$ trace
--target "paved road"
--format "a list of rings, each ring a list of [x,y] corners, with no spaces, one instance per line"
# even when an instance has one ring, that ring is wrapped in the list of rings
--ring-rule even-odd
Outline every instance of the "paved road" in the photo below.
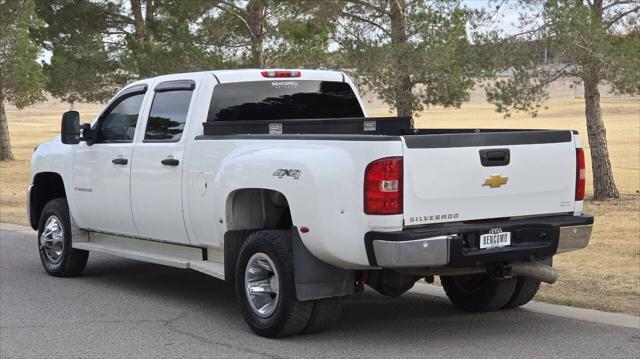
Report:
[[[3,230],[0,234],[0,357],[64,357],[118,357],[122,358],[145,357],[361,357],[372,358],[436,356],[441,357],[637,357],[640,352],[640,330],[542,314],[523,309],[485,314],[467,314],[454,309],[445,298],[412,292],[397,300],[370,293],[348,299],[340,326],[332,332],[277,340],[257,338],[245,326],[236,304],[232,287],[200,273],[92,254],[83,277],[64,279],[49,277],[42,270],[36,252],[36,242],[34,233]]]

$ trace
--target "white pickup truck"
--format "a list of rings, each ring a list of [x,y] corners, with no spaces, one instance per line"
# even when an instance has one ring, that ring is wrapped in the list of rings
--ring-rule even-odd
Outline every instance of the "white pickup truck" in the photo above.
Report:
[[[299,69],[216,71],[170,75],[137,81],[120,90],[91,124],[81,125],[77,111],[64,113],[60,136],[38,146],[33,154],[28,199],[30,224],[38,233],[38,248],[45,271],[54,276],[74,276],[83,272],[90,250],[196,271],[234,282],[243,317],[255,334],[274,337],[321,331],[335,324],[340,314],[340,298],[362,291],[365,284],[388,296],[399,296],[424,277],[430,283],[437,274],[452,302],[463,310],[480,312],[520,306],[533,298],[541,281],[553,283],[558,274],[550,264],[553,255],[586,247],[591,234],[593,217],[582,214],[585,183],[584,155],[577,132],[569,130],[446,129],[414,129],[410,118],[369,118],[351,80],[342,72]]]

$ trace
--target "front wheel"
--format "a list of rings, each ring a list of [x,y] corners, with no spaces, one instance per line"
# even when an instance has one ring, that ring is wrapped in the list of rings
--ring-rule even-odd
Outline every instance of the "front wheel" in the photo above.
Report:
[[[70,218],[68,205],[66,199],[62,198],[58,198],[50,201],[46,204],[41,214],[38,230],[38,246],[41,262],[46,272],[52,276],[61,277],[68,277],[80,275],[85,268],[88,258],[88,251],[76,249],[72,248],[72,235]]]
[[[491,279],[488,274],[469,274],[471,275],[441,276],[441,282],[446,294],[453,304],[463,310],[470,312],[484,312],[497,310],[504,307],[513,296],[516,285],[516,278],[504,279]]]
[[[301,332],[307,325],[311,316],[314,304],[312,301],[306,302],[297,301],[294,277],[293,258],[291,246],[290,232],[282,230],[267,230],[253,233],[245,240],[240,249],[236,270],[236,293],[244,319],[252,330],[258,335],[271,338],[295,335]]]

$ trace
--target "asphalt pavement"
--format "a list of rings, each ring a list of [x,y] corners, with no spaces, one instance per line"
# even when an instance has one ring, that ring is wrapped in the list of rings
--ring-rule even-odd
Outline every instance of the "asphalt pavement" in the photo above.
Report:
[[[256,357],[290,358],[349,357],[377,358],[406,357],[616,357],[638,358],[640,351],[640,321],[637,317],[534,303],[525,309],[479,314],[468,314],[454,308],[437,288],[420,285],[397,300],[369,292],[348,298],[345,303],[343,317],[338,327],[331,332],[274,340],[256,337],[244,323],[236,303],[233,287],[221,281],[199,273],[92,253],[83,276],[75,278],[53,278],[44,273],[38,258],[35,232],[20,227],[3,225],[0,235],[0,358],[63,358]]]

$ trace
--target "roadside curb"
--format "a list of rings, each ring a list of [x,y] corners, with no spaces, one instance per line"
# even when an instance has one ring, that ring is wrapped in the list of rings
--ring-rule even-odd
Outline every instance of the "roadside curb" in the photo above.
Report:
[[[0,222],[0,230],[4,230],[17,232],[30,233],[35,233],[35,232],[31,227],[22,225],[14,224],[12,223]]]
[[[548,315],[578,320],[629,328],[640,329],[640,317],[629,314],[608,312],[597,310],[558,305],[535,301],[531,302],[517,309],[527,311]],[[438,286],[421,283],[417,283],[410,292],[433,296],[447,298],[443,288]]]
[[[518,309],[536,313],[566,318],[609,325],[638,329],[640,329],[640,317],[628,314],[607,312],[596,310],[565,306],[533,301]],[[409,292],[425,295],[446,298],[443,288],[438,286],[418,282]],[[9,223],[0,222],[0,230],[17,232],[31,234],[35,234],[31,227]]]

